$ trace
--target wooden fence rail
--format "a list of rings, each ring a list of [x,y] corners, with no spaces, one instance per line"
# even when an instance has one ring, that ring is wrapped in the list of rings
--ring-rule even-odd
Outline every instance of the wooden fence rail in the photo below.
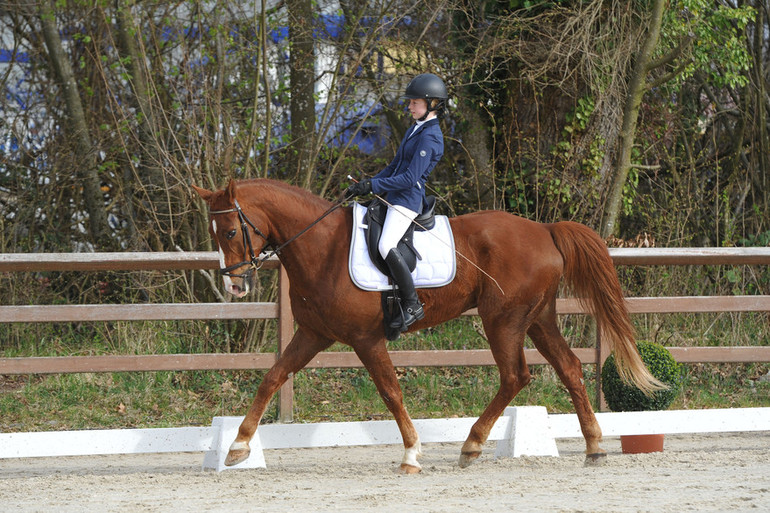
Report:
[[[288,279],[275,258],[265,264],[266,269],[280,269],[279,297],[276,303],[243,302],[190,304],[4,305],[0,306],[0,323],[34,322],[239,319],[278,319],[278,353],[138,355],[0,358],[0,374],[25,374],[234,369],[268,369],[289,342],[293,333],[293,323],[288,297]],[[153,253],[0,254],[0,272],[131,270],[182,270],[215,269],[220,265],[216,252],[166,252]],[[609,250],[616,265],[770,265],[770,248],[614,248]],[[733,312],[770,311],[770,295],[750,296],[628,297],[630,313]],[[436,366],[495,365],[488,350],[434,350],[430,351],[392,351],[391,356],[395,366]],[[720,347],[668,347],[679,362],[770,362],[770,346],[724,346]],[[329,351],[318,354],[307,368],[343,368],[362,367],[354,353]],[[600,365],[609,354],[609,348],[599,340],[594,348],[577,348],[573,350],[582,363]],[[293,400],[293,384],[291,380],[282,388],[279,406],[281,420],[290,420]],[[575,298],[557,299],[558,314],[586,314]],[[535,349],[526,349],[525,355],[529,364],[546,364],[545,360]],[[475,309],[464,315],[477,315]]]

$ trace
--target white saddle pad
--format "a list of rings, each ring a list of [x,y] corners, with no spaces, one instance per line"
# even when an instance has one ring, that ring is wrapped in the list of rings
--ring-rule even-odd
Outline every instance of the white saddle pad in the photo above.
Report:
[[[444,286],[452,281],[455,276],[456,266],[454,239],[447,216],[435,216],[435,227],[428,231],[415,231],[413,240],[415,248],[422,258],[418,260],[412,275],[416,287],[423,288]],[[363,220],[367,210],[365,206],[355,203],[353,210],[353,225],[351,246],[349,254],[349,272],[352,280],[357,287],[369,291],[379,291],[391,289],[388,278],[379,271],[372,262],[367,249]]]

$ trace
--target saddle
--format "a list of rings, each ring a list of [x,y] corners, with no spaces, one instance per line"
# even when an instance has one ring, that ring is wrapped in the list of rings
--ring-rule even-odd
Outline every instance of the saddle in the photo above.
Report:
[[[401,332],[400,328],[390,328],[390,323],[402,317],[398,288],[395,286],[388,267],[378,250],[379,242],[387,212],[388,205],[376,198],[368,202],[355,205],[353,215],[354,219],[349,260],[349,269],[351,278],[354,284],[363,290],[380,291],[385,335],[390,342],[399,338]],[[446,216],[435,216],[436,196],[427,196],[422,211],[399,242],[398,247],[411,272],[416,273],[415,287],[439,287],[451,282],[455,275],[454,242],[450,225]],[[419,251],[427,252],[424,259]],[[428,230],[430,230],[433,238],[429,239]],[[444,243],[436,246],[435,240]]]
[[[363,220],[368,227],[365,231],[368,253],[372,262],[378,270],[386,276],[391,277],[388,266],[380,254],[378,248],[380,238],[383,230],[383,226],[387,213],[388,206],[377,197],[364,205],[368,209]],[[426,231],[432,229],[435,225],[435,216],[436,196],[427,196],[423,208],[423,212],[418,215],[398,244],[398,248],[408,265],[410,271],[414,271],[418,259],[423,259],[415,247],[413,240],[415,231]]]

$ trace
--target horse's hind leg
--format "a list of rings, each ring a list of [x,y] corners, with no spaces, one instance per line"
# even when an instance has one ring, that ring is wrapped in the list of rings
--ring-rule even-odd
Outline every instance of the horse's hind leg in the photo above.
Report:
[[[256,431],[270,400],[275,393],[286,381],[290,373],[296,372],[303,368],[317,353],[330,346],[334,341],[325,339],[305,330],[300,327],[279,359],[265,375],[259,387],[255,398],[239,428],[238,435],[230,448],[224,465],[233,466],[247,459],[250,453],[249,443]]]
[[[524,339],[523,320],[513,321],[510,315],[493,321],[482,317],[485,330],[493,356],[498,367],[500,376],[500,385],[497,393],[479,418],[474,424],[462,448],[459,463],[460,467],[466,467],[473,463],[481,454],[483,445],[496,421],[518,392],[531,381],[531,377],[524,357],[523,348]]]
[[[400,467],[402,472],[409,474],[418,473],[422,470],[417,458],[421,455],[421,447],[419,436],[403,403],[403,395],[391,360],[384,340],[371,345],[360,345],[355,347],[355,352],[368,371],[377,388],[379,393],[385,404],[394,417],[401,433],[405,449],[405,453]]]
[[[573,353],[559,331],[553,307],[547,307],[529,329],[528,334],[538,350],[554,368],[569,392],[586,442],[586,463],[595,463],[602,459],[606,454],[599,446],[602,436],[601,429],[597,421],[584,384],[581,362]]]

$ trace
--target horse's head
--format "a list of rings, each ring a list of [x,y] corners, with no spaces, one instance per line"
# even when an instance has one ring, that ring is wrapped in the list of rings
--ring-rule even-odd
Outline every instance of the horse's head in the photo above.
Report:
[[[262,263],[256,258],[267,244],[267,235],[261,230],[267,228],[267,222],[259,212],[250,212],[247,217],[236,197],[236,182],[232,180],[224,190],[214,192],[192,185],[193,188],[209,206],[210,216],[209,233],[217,244],[220,257],[220,268],[226,290],[237,297],[242,297],[254,288],[256,271]]]

